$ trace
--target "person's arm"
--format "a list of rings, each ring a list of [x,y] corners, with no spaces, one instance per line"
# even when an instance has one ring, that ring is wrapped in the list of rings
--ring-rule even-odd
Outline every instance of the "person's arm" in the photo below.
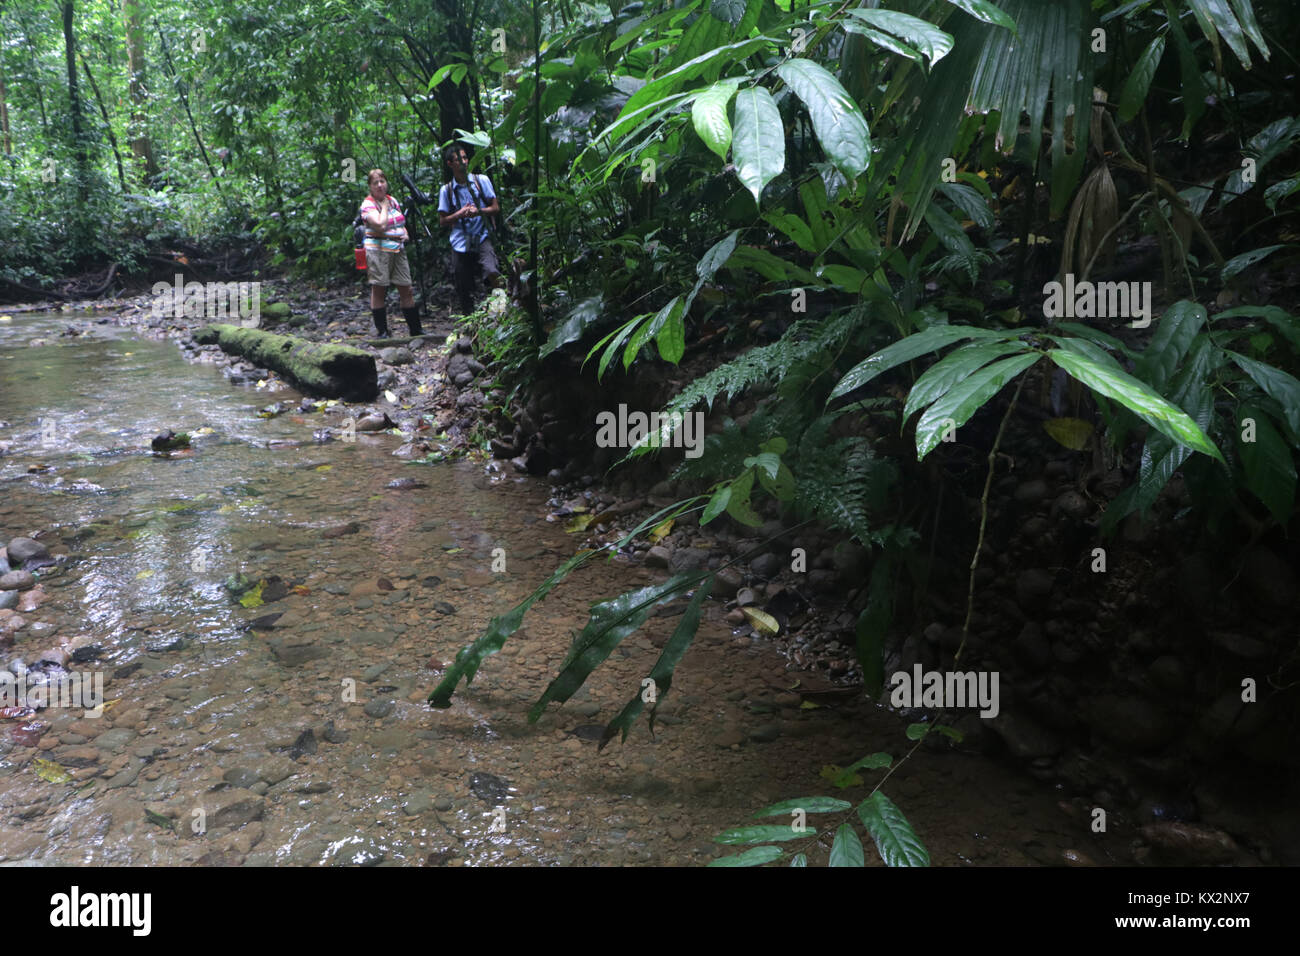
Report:
[[[500,207],[490,180],[484,176],[478,176],[478,182],[480,193],[480,197],[484,203],[478,210],[482,214],[488,216],[496,216],[500,211]]]
[[[364,222],[370,232],[379,235],[384,234],[387,229],[389,216],[386,203],[382,209],[371,199],[368,212],[364,203],[362,208]]]

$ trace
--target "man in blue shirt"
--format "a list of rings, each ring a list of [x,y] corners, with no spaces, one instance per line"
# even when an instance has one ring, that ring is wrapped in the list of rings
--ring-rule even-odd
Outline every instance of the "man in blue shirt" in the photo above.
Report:
[[[497,258],[489,235],[486,217],[499,214],[500,208],[490,180],[486,176],[468,173],[468,158],[463,146],[456,142],[444,150],[444,159],[453,179],[439,191],[439,225],[451,228],[455,281],[461,314],[472,312],[475,271],[480,268],[487,284],[496,288],[501,281]]]

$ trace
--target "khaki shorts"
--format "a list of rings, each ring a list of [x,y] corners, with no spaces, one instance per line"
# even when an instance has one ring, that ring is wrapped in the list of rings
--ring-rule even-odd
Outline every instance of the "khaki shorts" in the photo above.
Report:
[[[366,255],[368,277],[370,285],[385,287],[392,285],[400,287],[408,287],[412,285],[411,275],[405,250],[396,252],[372,251],[367,250]]]

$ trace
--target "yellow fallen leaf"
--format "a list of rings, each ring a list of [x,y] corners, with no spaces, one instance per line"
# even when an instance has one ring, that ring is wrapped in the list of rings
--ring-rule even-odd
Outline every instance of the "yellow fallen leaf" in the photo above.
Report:
[[[261,579],[255,587],[244,593],[239,602],[244,608],[249,609],[259,607],[263,605],[262,593],[266,583],[265,579]]]
[[[214,434],[214,429],[206,426],[190,433],[191,437],[198,437]]]
[[[424,394],[428,391],[428,386],[424,384],[420,384],[417,389],[418,394]]]
[[[325,464],[317,466],[314,470],[318,472],[324,472],[332,469],[332,465]]]
[[[72,779],[71,775],[60,765],[52,761],[39,758],[35,758],[36,772],[42,779],[52,783],[65,783]]]
[[[805,710],[817,709],[821,706],[809,700],[803,700],[800,705],[800,709]]]
[[[148,579],[154,575],[155,571],[151,569],[146,569],[139,571],[135,577],[138,580]]]
[[[1074,418],[1063,417],[1048,420],[1043,423],[1044,430],[1061,445],[1069,449],[1078,451],[1086,448],[1094,428],[1092,424],[1086,421]]]
[[[663,540],[672,530],[674,523],[674,519],[668,519],[651,531],[649,539],[652,544],[656,544]]]
[[[391,403],[396,404],[398,400],[397,396],[390,390],[385,390],[384,396],[387,401]]]
[[[777,634],[780,628],[779,624],[776,619],[764,611],[751,607],[742,607],[742,612],[750,622],[754,629],[767,636],[773,636]]]
[[[584,513],[582,514],[576,514],[565,524],[564,531],[567,533],[579,533],[585,531],[592,522],[594,517],[591,513]]]

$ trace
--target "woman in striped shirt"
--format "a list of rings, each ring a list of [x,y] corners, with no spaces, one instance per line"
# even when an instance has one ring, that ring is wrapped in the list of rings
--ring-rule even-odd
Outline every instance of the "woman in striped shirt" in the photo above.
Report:
[[[408,235],[405,225],[405,217],[397,200],[388,194],[387,180],[382,170],[373,168],[368,174],[369,194],[361,205],[361,215],[366,227],[365,248],[367,269],[371,290],[371,309],[376,329],[381,337],[388,337],[386,306],[387,289],[390,283],[397,286],[400,302],[411,336],[422,334],[417,308],[413,299],[411,275],[404,247]]]

